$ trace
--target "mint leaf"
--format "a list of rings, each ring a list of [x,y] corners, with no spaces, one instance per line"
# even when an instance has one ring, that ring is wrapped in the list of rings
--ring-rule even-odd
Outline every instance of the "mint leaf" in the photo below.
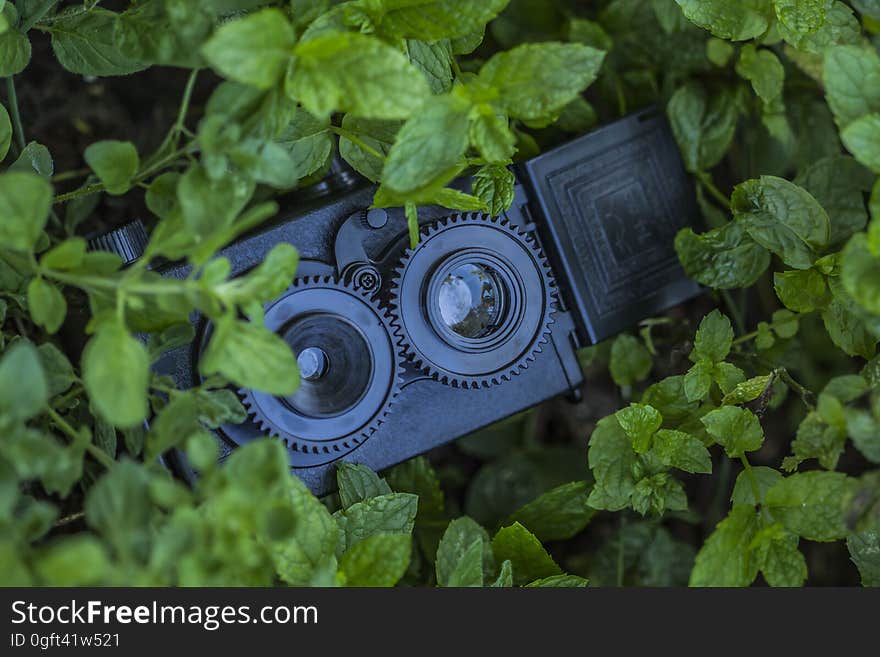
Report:
[[[663,423],[663,417],[657,410],[650,406],[641,404],[629,404],[631,405],[614,413],[619,425],[630,438],[635,452],[641,454],[646,452],[650,448],[652,439],[654,435]]]
[[[795,312],[808,313],[825,306],[830,299],[824,275],[814,269],[783,272],[774,273],[774,286],[777,296],[787,308]]]
[[[484,585],[483,556],[485,541],[481,538],[476,538],[464,552],[451,573],[446,584],[447,587],[480,587]],[[508,568],[512,567],[507,560]]]
[[[356,544],[344,553],[339,563],[340,572],[345,576],[345,586],[362,587],[390,587],[395,585],[403,576],[408,568],[411,554],[411,537],[406,534],[375,534]]]
[[[418,496],[406,493],[393,493],[373,497],[354,504],[334,515],[342,533],[340,544],[343,551],[370,536],[382,533],[396,533],[411,534],[418,506]]]
[[[130,142],[112,141],[102,141],[91,144],[85,151],[84,156],[87,163],[105,186],[107,192],[113,195],[122,195],[131,188],[132,180],[140,168],[140,161],[136,148]]]
[[[0,225],[0,241],[6,249],[31,252],[48,219],[52,204],[53,194],[52,187],[43,179],[30,173],[16,172],[8,172],[0,175],[0,216],[4,217]]]
[[[513,202],[515,190],[515,176],[506,166],[498,165],[487,165],[480,168],[472,179],[472,192],[487,206],[489,213],[494,216],[500,215],[508,210]]]
[[[826,18],[826,0],[773,0],[776,15],[783,24],[795,31],[807,34],[814,32],[822,26]]]
[[[50,334],[56,333],[61,326],[67,314],[67,304],[64,297],[57,287],[42,278],[38,277],[31,280],[27,290],[28,309],[34,322],[45,329]]]
[[[86,12],[73,8],[69,9],[55,17],[49,29],[53,51],[60,64],[69,71],[80,75],[99,76],[127,75],[145,69],[146,64],[130,59],[118,46],[114,36],[118,18],[116,13],[96,7]]]
[[[48,401],[49,391],[46,377],[42,367],[38,352],[30,342],[22,340],[9,347],[0,358],[0,405],[3,415],[13,420],[26,420],[35,416],[43,410]]]
[[[841,138],[844,144],[857,160],[875,172],[880,173],[880,111],[860,117],[850,124],[841,132]]]
[[[0,103],[0,161],[5,159],[11,145],[13,135],[13,131],[9,115],[5,107]]]
[[[693,173],[710,169],[719,163],[731,146],[736,128],[736,111],[730,95],[726,92],[714,95],[710,98],[704,89],[695,82],[682,87],[675,92],[669,102],[667,110],[671,125],[687,169]]]
[[[588,455],[589,466],[597,482],[590,494],[588,501],[592,508],[617,511],[628,506],[635,487],[633,476],[633,467],[637,461],[638,456],[632,447],[632,441],[620,426],[615,416],[611,416],[600,420],[590,439]]]
[[[824,58],[824,69],[823,78],[829,104],[840,126],[844,128],[863,116],[880,111],[880,56],[872,47],[850,46],[839,46],[827,51]]]
[[[770,586],[777,587],[797,587],[802,586],[807,577],[807,566],[805,558],[798,548],[799,540],[797,536],[784,530],[781,524],[774,524],[759,531],[750,544],[750,549],[754,551],[754,556],[765,579]]]
[[[712,464],[709,452],[700,440],[689,434],[681,431],[662,429],[655,434],[652,452],[666,465],[691,473],[697,473],[712,474]]]
[[[770,176],[764,176],[759,179],[745,182],[735,189],[732,198],[732,207],[738,221],[742,223],[752,238],[767,249],[780,256],[785,263],[796,269],[808,269],[817,257],[816,252],[822,249],[830,240],[830,223],[827,213],[807,191],[786,180]]]
[[[430,94],[427,80],[401,52],[377,39],[363,34],[347,33],[329,33],[298,44],[294,49],[296,60],[288,73],[286,87],[288,94],[299,102],[316,117],[324,117],[335,111],[350,112],[357,116],[376,119],[405,119],[412,115]]]
[[[450,522],[439,544],[436,557],[436,567],[437,581],[440,586],[450,586],[452,581],[461,585],[482,585],[484,571],[493,567],[494,562],[490,547],[490,540],[487,532],[471,518],[464,516]],[[473,545],[479,545],[480,563],[480,572],[476,573],[473,565],[475,557]]]
[[[735,406],[726,406],[712,411],[701,418],[701,422],[705,426],[706,430],[718,443],[724,447],[726,453],[732,458],[738,458],[748,452],[757,450],[762,446],[764,438],[763,430],[758,419],[751,411]]]
[[[752,239],[742,225],[736,222],[732,222],[698,236],[690,227],[678,232],[675,242],[676,252],[687,274],[704,285],[718,289],[728,289],[749,287],[753,285],[769,266],[771,257],[768,251]]]
[[[509,126],[509,121],[507,115],[488,104],[483,104],[476,107],[471,117],[469,132],[470,142],[488,163],[508,163],[515,153],[515,137]]]
[[[376,496],[391,494],[392,492],[385,480],[380,478],[375,472],[363,465],[341,462],[337,470],[337,479],[342,507],[346,509],[356,503]]]
[[[15,28],[7,24],[6,29],[0,33],[0,77],[8,77],[18,74],[26,68],[31,58],[31,45],[28,37]]]
[[[373,0],[363,6],[372,20],[382,33],[392,38],[413,38],[431,41],[448,38],[462,37],[481,29],[507,6],[509,0],[484,0],[480,2],[459,2],[455,0]]]
[[[519,45],[511,50],[494,55],[482,68],[479,75],[480,82],[497,91],[499,104],[512,116],[527,121],[538,121],[550,118],[557,114],[595,80],[605,56],[604,51],[578,44],[543,43]],[[542,80],[540,85],[533,84],[536,79]]]
[[[630,386],[648,377],[653,365],[651,355],[642,342],[633,336],[622,334],[617,337],[612,345],[609,369],[612,377],[617,386]]]
[[[514,583],[520,585],[542,578],[563,574],[561,570],[536,537],[520,524],[515,522],[514,524],[499,530],[492,540],[492,550],[497,561],[510,560],[513,566]]]
[[[690,580],[690,586],[735,587],[749,586],[757,576],[759,565],[757,558],[749,548],[758,530],[758,519],[755,509],[750,506],[735,506],[724,520],[719,523],[698,552]]]
[[[722,362],[728,355],[731,349],[734,336],[733,329],[729,319],[718,310],[714,310],[704,317],[695,335],[694,346],[690,359],[695,362],[706,360],[712,363]]]
[[[147,397],[149,378],[149,359],[145,346],[135,338],[121,325],[115,322],[108,322],[101,325],[95,335],[85,347],[82,358],[83,380],[93,406],[111,424],[121,427],[130,427],[142,422],[146,418],[148,410]]]
[[[455,166],[464,155],[468,145],[468,104],[455,96],[444,96],[436,99],[407,122],[397,135],[397,140],[389,151],[382,177],[382,182],[397,192],[406,193],[427,186],[438,174]]]
[[[766,506],[773,516],[791,532],[809,540],[820,541],[832,541],[846,536],[848,532],[845,519],[847,506],[854,492],[856,481],[842,473],[813,471],[791,475],[768,490],[766,497]]]
[[[216,323],[213,334],[198,365],[204,375],[220,374],[240,386],[277,395],[289,395],[299,386],[299,375],[296,360],[289,346],[281,337],[265,328],[227,316]]]
[[[757,49],[754,44],[745,44],[741,51],[739,60],[736,67],[737,73],[742,77],[750,81],[755,92],[764,103],[770,103],[778,99],[782,94],[785,77],[785,69],[773,51],[765,48]]]
[[[343,118],[342,127],[346,130],[354,134],[366,145],[383,156],[387,156],[393,144],[402,125],[400,121],[386,121],[360,118],[348,114]],[[340,155],[358,172],[373,182],[380,182],[384,161],[377,157],[343,135],[339,141],[339,147]]]
[[[505,524],[520,523],[542,541],[566,540],[581,532],[590,521],[595,512],[587,504],[590,487],[586,482],[571,482],[550,490],[512,514]]]
[[[748,505],[755,506],[762,504],[767,491],[781,481],[783,477],[781,473],[775,469],[763,466],[754,466],[749,470],[743,470],[737,477],[731,497],[733,506]],[[758,488],[759,499],[755,499],[754,487]]]
[[[527,584],[526,587],[539,588],[584,588],[589,586],[589,580],[584,578],[572,575],[557,575],[535,580]]]
[[[687,18],[699,26],[712,32],[714,36],[735,41],[745,41],[761,35],[769,29],[769,3],[759,0],[742,0],[732,4],[723,0],[676,0]]]
[[[863,587],[880,587],[880,530],[875,529],[853,534],[846,539],[852,562],[858,567]]]
[[[274,86],[283,76],[289,63],[295,42],[295,34],[284,13],[274,8],[268,8],[226,23],[220,26],[202,48],[202,53],[208,63],[221,75],[229,79],[248,84],[261,89],[268,89]]]

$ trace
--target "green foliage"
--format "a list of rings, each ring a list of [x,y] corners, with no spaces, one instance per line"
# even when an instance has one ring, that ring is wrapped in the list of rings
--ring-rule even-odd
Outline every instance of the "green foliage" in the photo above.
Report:
[[[594,3],[519,0],[143,1],[128,4],[0,2],[0,76],[7,78],[0,131],[0,582],[19,585],[576,586],[595,585],[749,585],[760,577],[771,586],[799,586],[815,575],[808,542],[844,540],[864,586],[878,585],[880,422],[880,182],[880,65],[877,2],[813,0],[604,0]],[[576,418],[573,433],[589,437],[588,453],[535,430],[535,415],[523,416],[458,444],[475,468],[438,467],[421,457],[381,475],[355,462],[338,467],[339,496],[318,501],[292,473],[279,441],[254,441],[220,463],[211,430],[247,417],[233,389],[244,387],[287,396],[300,384],[295,358],[286,342],[263,325],[263,308],[295,278],[300,254],[282,243],[247,274],[233,279],[221,249],[277,214],[276,195],[320,180],[335,152],[376,187],[373,205],[404,207],[413,245],[419,240],[419,205],[502,215],[513,204],[516,179],[508,165],[651,102],[665,108],[706,223],[681,230],[674,244],[687,275],[715,291],[724,313],[699,302],[590,350],[591,373],[606,363],[620,404],[588,396],[605,417]],[[21,113],[15,87],[35,83],[29,67],[34,31],[47,33],[57,65],[89,83],[159,66],[190,70],[174,123],[152,152],[134,127],[119,142],[96,130],[74,170],[58,171],[48,146],[27,138],[40,117]],[[125,269],[115,256],[87,251],[85,237],[117,203],[140,203],[141,189],[151,217],[147,257]],[[150,368],[165,352],[190,345],[194,312],[210,325],[198,385],[181,391]],[[182,449],[200,475],[193,487],[172,480],[157,459],[171,448]],[[186,261],[192,273],[183,279],[162,279],[147,266],[159,258]],[[72,359],[59,348],[72,336],[85,350]],[[679,532],[669,517],[714,530]],[[470,174],[469,192],[450,182]]]

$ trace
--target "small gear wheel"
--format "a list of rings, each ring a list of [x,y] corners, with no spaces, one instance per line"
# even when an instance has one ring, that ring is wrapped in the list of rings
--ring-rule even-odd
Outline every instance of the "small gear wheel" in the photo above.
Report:
[[[244,405],[261,431],[281,439],[291,451],[292,465],[302,467],[316,466],[334,460],[354,449],[375,432],[387,414],[402,385],[403,356],[389,316],[371,297],[332,277],[323,276],[297,279],[286,293],[266,308],[265,326],[280,335],[297,354],[301,377],[300,387],[291,395],[282,397],[247,389],[239,390]]]
[[[549,263],[535,237],[501,218],[475,213],[453,215],[422,229],[419,246],[405,251],[392,281],[391,304],[395,329],[400,336],[406,357],[415,367],[445,384],[457,387],[476,388],[499,384],[528,367],[547,341],[556,305],[557,289]]]

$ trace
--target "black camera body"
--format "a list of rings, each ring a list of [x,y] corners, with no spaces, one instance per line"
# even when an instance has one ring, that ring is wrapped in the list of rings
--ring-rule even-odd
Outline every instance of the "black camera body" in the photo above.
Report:
[[[265,325],[282,335],[298,355],[302,386],[285,399],[252,390],[238,391],[251,417],[244,424],[224,426],[215,432],[225,457],[235,447],[269,434],[287,445],[292,470],[318,495],[334,490],[336,461],[359,462],[379,471],[559,395],[578,395],[584,382],[576,349],[603,340],[698,293],[700,287],[685,277],[673,249],[674,234],[697,216],[693,190],[664,116],[651,110],[625,118],[516,167],[515,201],[500,218],[430,207],[419,208],[421,242],[411,250],[403,209],[370,209],[374,189],[341,172],[308,197],[294,197],[275,223],[230,245],[221,253],[231,261],[233,275],[241,275],[260,263],[275,244],[285,241],[298,248],[302,262],[296,279],[284,295],[266,306]],[[209,322],[197,317],[193,346],[168,352],[155,367],[185,388],[199,383],[198,358],[212,331]],[[186,276],[186,265],[172,264],[158,269],[165,276]],[[183,455],[177,454],[180,467],[191,476]]]

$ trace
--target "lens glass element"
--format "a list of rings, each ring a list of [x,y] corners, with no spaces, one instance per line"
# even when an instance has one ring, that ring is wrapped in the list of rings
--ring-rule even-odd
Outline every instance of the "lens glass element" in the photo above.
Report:
[[[448,328],[462,337],[476,339],[484,337],[492,332],[498,324],[501,317],[503,305],[503,289],[494,272],[485,265],[475,262],[466,262],[456,266],[447,273],[439,287],[437,300],[442,320]]]

